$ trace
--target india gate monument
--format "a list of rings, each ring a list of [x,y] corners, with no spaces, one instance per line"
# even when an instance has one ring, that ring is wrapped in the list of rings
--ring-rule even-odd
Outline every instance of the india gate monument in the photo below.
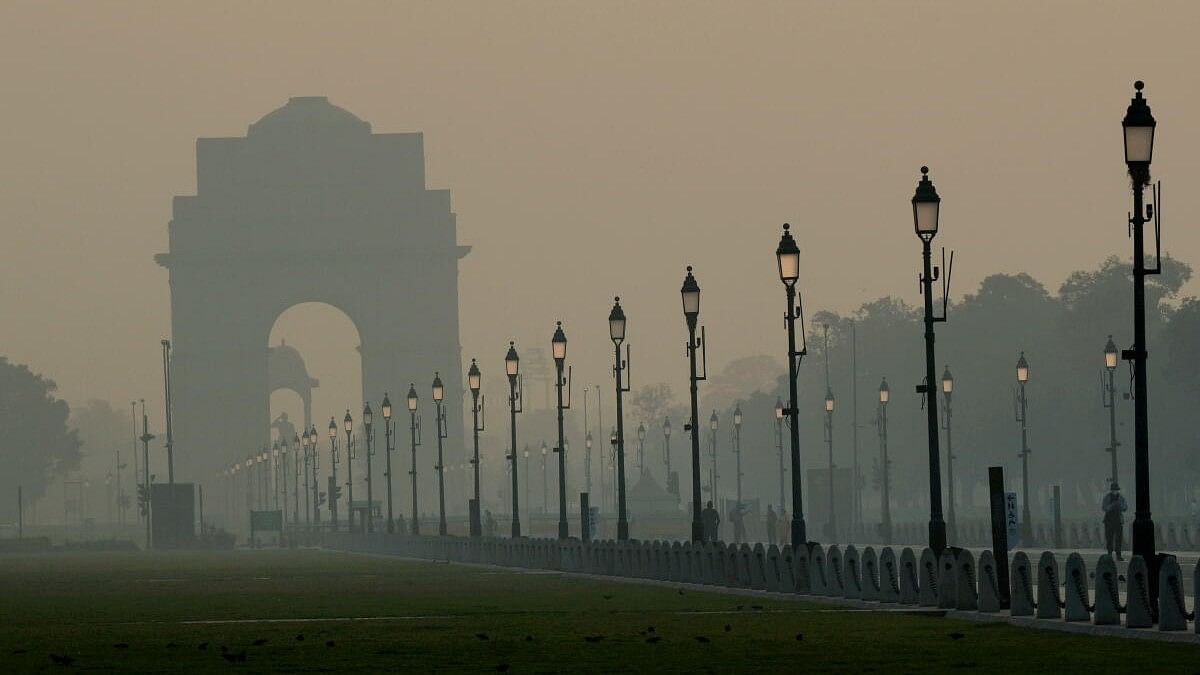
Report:
[[[373,133],[369,123],[322,97],[296,97],[250,125],[244,137],[197,139],[197,194],[174,197],[168,252],[155,257],[169,272],[172,319],[172,395],[176,476],[203,481],[220,468],[251,455],[271,443],[270,395],[275,388],[298,388],[293,379],[272,377],[270,331],[282,312],[299,303],[321,302],[342,310],[358,330],[362,370],[362,400],[344,402],[358,420],[365,400],[376,409],[386,390],[401,411],[410,381],[424,393],[436,370],[441,372],[446,388],[448,429],[461,424],[462,374],[458,308],[458,262],[470,249],[458,244],[449,191],[427,188],[422,133]],[[316,411],[316,427],[325,439],[321,415],[342,411]]]

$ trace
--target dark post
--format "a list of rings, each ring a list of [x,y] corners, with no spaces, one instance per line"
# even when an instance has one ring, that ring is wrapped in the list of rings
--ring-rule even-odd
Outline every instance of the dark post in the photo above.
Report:
[[[587,543],[591,541],[589,495],[586,491],[580,494],[581,522],[581,541]]]
[[[948,516],[948,541],[957,542],[957,536],[954,473],[954,462],[956,458],[953,452],[952,437],[952,408],[953,380],[947,365],[942,376],[942,386],[944,406],[944,414],[943,427],[946,433],[946,441]]]
[[[570,402],[564,403],[563,388],[569,384],[563,373],[566,354],[567,339],[561,328],[561,322],[558,322],[552,341],[552,348],[556,369],[557,421],[558,443],[554,450],[558,455],[558,476],[559,510],[558,538],[565,541],[569,536],[569,528],[567,519],[565,453],[566,445],[564,431],[564,410],[569,408]],[[568,387],[568,397],[570,392]]]
[[[388,533],[394,533],[394,521],[391,460],[392,446],[392,425],[391,418],[394,410],[386,391],[381,407],[385,423],[385,467],[387,510],[387,524],[386,528]]]
[[[348,517],[348,531],[353,532],[355,528],[354,520],[353,485],[352,473],[354,454],[354,447],[352,433],[352,420],[348,408],[343,421],[347,442],[346,458],[347,464],[347,484],[348,507],[347,511]]]
[[[23,539],[23,487],[19,485],[17,490],[18,502],[18,540]]]
[[[328,432],[330,440],[331,462],[331,474],[329,478],[327,499],[329,504],[332,531],[338,531],[338,516],[337,509],[338,501],[336,489],[337,482],[336,479],[339,460],[337,449],[337,428],[335,420],[331,417]]]
[[[1009,574],[1007,530],[1005,500],[1004,476],[1002,467],[988,467],[989,481],[993,553],[997,567],[997,589],[1001,608],[1006,609],[1010,608],[1009,589]]]
[[[1107,449],[1111,456],[1111,471],[1109,483],[1118,483],[1118,468],[1117,449],[1121,443],[1117,440],[1116,427],[1115,371],[1117,364],[1117,349],[1110,334],[1105,349],[1105,367],[1108,372],[1107,383],[1104,387],[1106,396],[1103,405],[1109,410],[1109,420],[1110,442]]]
[[[145,546],[148,551],[152,546],[152,504],[150,498],[151,486],[148,457],[148,442],[156,437],[148,432],[148,418],[145,412],[145,404],[142,400],[143,433],[139,438],[143,445],[143,488],[144,508],[146,524],[145,541]]]
[[[519,385],[519,357],[515,350],[515,343],[510,340],[510,346],[505,358],[506,372],[510,386],[510,417],[511,439],[510,454],[507,458],[511,463],[512,515],[511,538],[519,538],[521,534],[519,515],[517,428],[516,424],[517,416],[521,411],[521,389]]]
[[[470,516],[470,536],[479,538],[482,534],[480,516],[480,475],[479,452],[479,433],[485,429],[481,423],[480,414],[483,410],[480,392],[481,384],[481,375],[474,358],[468,371],[468,383],[472,396],[473,442],[473,455],[470,461],[473,467],[474,483],[474,490]]]
[[[623,409],[623,393],[629,391],[628,385],[623,382],[623,372],[628,368],[628,358],[621,360],[621,343],[624,339],[625,317],[617,296],[610,317],[610,336],[614,343],[614,368],[616,403],[616,445],[618,513],[617,536],[619,541],[626,541],[629,537],[626,496]],[[621,323],[620,336],[613,334],[614,320]]]
[[[161,340],[163,351],[164,385],[165,411],[165,429],[166,437],[165,446],[167,451],[168,465],[168,482],[171,486],[172,500],[174,495],[173,452],[172,419],[170,369],[170,351],[171,347],[170,340]]]
[[[443,440],[448,438],[448,429],[446,424],[445,409],[443,405],[444,387],[439,373],[435,371],[435,377],[432,387],[432,394],[435,405],[435,414],[437,426],[438,455],[435,469],[438,473],[439,503],[439,536],[446,536],[447,532],[444,486],[444,472],[445,468],[443,454]]]
[[[700,442],[698,424],[698,382],[706,378],[706,361],[703,375],[698,374],[696,350],[703,349],[706,356],[706,347],[703,337],[703,329],[698,340],[696,335],[699,310],[700,289],[696,280],[692,273],[692,267],[688,265],[686,276],[681,289],[684,311],[689,335],[687,346],[690,370],[689,379],[690,407],[690,423],[684,428],[691,433],[692,459],[692,498],[693,504],[692,541],[701,544],[704,540],[704,528],[701,515],[702,505],[700,471]]]
[[[790,225],[784,223],[781,239],[776,252],[780,276],[785,286],[787,301],[786,322],[788,337],[789,402],[785,413],[789,422],[790,437],[792,505],[791,542],[794,547],[807,542],[807,536],[803,510],[799,443],[798,410],[798,367],[801,359],[807,353],[806,344],[800,350],[796,350],[796,331],[795,327],[798,308],[803,325],[802,307],[797,306],[797,294],[795,286],[799,275],[799,249],[789,231]]]
[[[410,389],[407,396],[407,406],[410,412],[410,431],[411,465],[410,472],[412,495],[412,521],[410,525],[410,534],[417,535],[420,531],[418,504],[416,450],[420,443],[420,426],[417,411],[418,398],[414,384],[410,382]]]
[[[373,533],[373,502],[372,457],[374,453],[373,434],[373,414],[368,401],[364,406],[363,415],[364,429],[364,440],[366,447],[366,471],[367,505],[365,516],[365,530]]]
[[[888,431],[887,408],[890,398],[890,389],[884,377],[879,390],[879,406],[877,418],[881,459],[881,530],[880,535],[883,543],[889,545],[892,541],[892,521],[890,507],[890,463],[888,447]]]
[[[1059,549],[1063,548],[1061,509],[1061,485],[1053,485],[1054,514],[1054,548]]]

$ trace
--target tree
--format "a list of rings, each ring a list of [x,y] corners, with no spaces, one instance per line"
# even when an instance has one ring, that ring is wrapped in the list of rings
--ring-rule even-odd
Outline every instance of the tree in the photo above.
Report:
[[[664,417],[673,404],[674,394],[669,384],[663,382],[644,386],[635,391],[630,397],[630,404],[633,409],[635,420],[651,428],[661,424]]]
[[[68,428],[67,422],[70,412],[68,403],[54,396],[56,383],[32,372],[28,367],[11,363],[6,357],[0,357],[0,430],[0,456],[5,457],[5,470],[0,473],[0,494],[15,496],[0,500],[0,519],[15,518],[16,504],[15,494],[18,484],[23,488],[25,499],[32,502],[43,495],[50,480],[78,467],[81,457],[81,443],[76,432]]]

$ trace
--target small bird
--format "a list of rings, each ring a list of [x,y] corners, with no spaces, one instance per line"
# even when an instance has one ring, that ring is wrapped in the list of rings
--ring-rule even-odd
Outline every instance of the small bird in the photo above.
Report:
[[[477,633],[476,632],[475,637],[480,640],[489,640],[489,636],[485,633],[480,632],[482,633]]]
[[[177,648],[179,645],[177,643],[171,642],[166,645],[166,648],[170,649],[171,648]]]
[[[251,644],[254,646],[261,646],[267,642],[267,639],[257,639]]]
[[[507,672],[510,666],[506,663],[500,663],[495,667],[496,671],[501,672]]]
[[[658,643],[661,639],[661,637],[659,636],[653,636],[646,639],[646,642],[652,644]]]
[[[325,644],[326,644],[326,646],[330,648],[335,647],[335,642],[332,640],[328,640]]]
[[[804,637],[803,633],[797,633],[795,637],[796,641],[803,641]]]
[[[763,608],[763,606],[759,605],[753,605],[750,607],[754,610],[762,610]]]
[[[221,655],[226,661],[231,663],[238,662],[245,662],[247,659],[247,652],[244,650],[239,653],[222,653]]]
[[[128,643],[120,642],[122,643],[117,643],[112,646],[117,649],[125,649],[129,647]]]
[[[695,636],[695,640],[701,643],[709,643],[710,641],[707,637],[703,636]]]
[[[73,664],[75,660],[74,658],[67,655],[63,655],[61,656],[53,654],[49,654],[50,659],[55,663],[61,665],[65,666],[69,666]]]
[[[207,642],[203,642],[198,645],[198,649],[201,650],[207,650],[209,643]]]
[[[223,644],[220,648],[220,652],[223,654],[227,652],[228,652],[228,647],[224,645]]]
[[[27,653],[27,649],[17,649],[10,652],[14,655]]]
[[[584,640],[590,643],[595,643],[600,641],[605,637],[601,635],[597,635],[593,636],[585,636]]]
[[[533,641],[533,637],[531,635],[527,635],[525,638],[526,643],[527,642],[531,642]]]
[[[653,626],[649,626],[646,630],[650,633],[654,633],[655,631],[655,627]]]
[[[679,596],[680,595],[684,595],[684,590],[680,589],[678,591]]]
[[[296,641],[302,641],[305,639],[304,634],[300,633],[302,634],[297,634],[295,638]]]
[[[738,605],[737,604],[736,609],[740,611],[744,609],[744,605]]]
[[[603,599],[607,600],[611,600],[613,596],[605,594],[607,595],[603,595]]]
[[[965,637],[965,634],[959,632],[949,633],[949,637],[953,640],[957,641]]]

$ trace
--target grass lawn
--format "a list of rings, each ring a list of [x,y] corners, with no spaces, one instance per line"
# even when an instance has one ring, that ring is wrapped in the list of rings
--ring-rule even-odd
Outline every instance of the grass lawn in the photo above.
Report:
[[[328,672],[332,671],[613,672],[796,672],[801,670],[899,673],[974,670],[982,672],[1130,672],[1134,670],[1194,672],[1200,669],[1200,646],[1084,636],[891,612],[862,612],[799,601],[780,601],[560,576],[318,551],[234,551],[197,553],[4,555],[0,560],[0,673],[102,670],[113,672]],[[50,654],[74,659],[70,667],[51,661]]]

